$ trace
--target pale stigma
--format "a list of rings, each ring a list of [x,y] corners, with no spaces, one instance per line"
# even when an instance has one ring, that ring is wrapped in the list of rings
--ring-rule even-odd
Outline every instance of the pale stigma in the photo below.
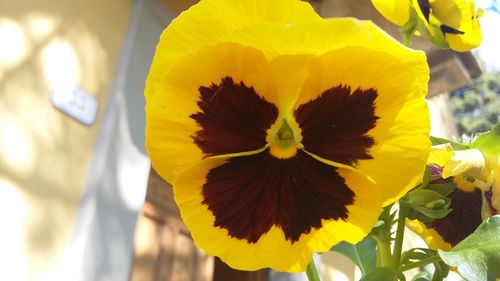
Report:
[[[284,159],[289,158],[295,155],[297,151],[298,144],[295,138],[293,130],[288,123],[287,118],[283,118],[281,125],[279,129],[275,135],[274,140],[270,148],[270,153],[274,156],[278,158]]]

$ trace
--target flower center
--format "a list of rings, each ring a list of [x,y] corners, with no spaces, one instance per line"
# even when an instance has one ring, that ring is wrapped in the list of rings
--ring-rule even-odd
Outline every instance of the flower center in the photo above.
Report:
[[[293,130],[289,123],[287,118],[283,118],[280,126],[274,137],[273,141],[270,148],[270,153],[274,156],[280,159],[286,159],[296,155],[298,146],[298,142],[297,141]]]
[[[286,118],[282,119],[282,124],[276,135],[275,139],[277,144],[282,148],[287,148],[295,144],[294,135],[292,130]]]

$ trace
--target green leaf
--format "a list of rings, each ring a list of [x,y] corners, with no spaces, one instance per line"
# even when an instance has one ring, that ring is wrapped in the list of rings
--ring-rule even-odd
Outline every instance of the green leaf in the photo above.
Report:
[[[409,250],[404,252],[401,257],[401,264],[403,265],[407,265],[412,263],[415,261],[426,259],[436,255],[436,252],[433,250],[425,248],[413,248]]]
[[[476,148],[487,154],[500,154],[500,123],[498,123],[493,129],[487,132],[481,134],[469,145],[473,148]]]
[[[317,270],[315,264],[314,259],[312,259],[308,265],[306,270],[306,274],[308,278],[309,281],[321,281]]]
[[[376,254],[377,256],[376,247],[376,241],[372,237],[368,236],[361,241],[354,245],[347,242],[342,242],[333,247],[331,250],[338,252],[343,254],[352,260],[360,269],[363,275],[365,275],[375,270],[376,266]]]
[[[416,206],[415,209],[416,210],[427,217],[431,219],[440,219],[445,217],[453,210],[448,208],[444,209],[439,209],[435,210],[428,208]]]
[[[442,280],[449,275],[449,266],[442,261],[441,260],[437,262],[434,262],[433,264],[435,269],[433,275],[433,281],[436,280]]]
[[[377,268],[376,270],[372,272],[360,279],[360,281],[384,281],[393,280],[396,275],[391,268]]]
[[[457,267],[460,275],[469,281],[484,281],[489,280],[493,281],[500,276],[500,215],[496,215],[486,220],[477,228],[475,232],[447,252],[440,250],[438,252],[443,261],[450,266]]]
[[[456,188],[456,184],[453,182],[449,182],[451,183],[435,184],[428,184],[426,187],[426,189],[432,190],[439,193],[444,196],[447,196],[452,193],[455,188]]]
[[[433,146],[436,145],[449,143],[455,151],[456,150],[463,150],[471,148],[468,145],[460,143],[450,140],[442,138],[436,137],[431,136],[430,139]]]
[[[425,187],[429,184],[431,177],[431,173],[429,169],[430,168],[426,166],[422,179],[422,183],[421,183],[420,187]]]

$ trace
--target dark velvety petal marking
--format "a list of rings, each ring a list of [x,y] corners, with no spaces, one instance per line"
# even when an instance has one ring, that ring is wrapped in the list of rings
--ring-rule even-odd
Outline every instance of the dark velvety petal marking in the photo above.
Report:
[[[427,21],[428,23],[429,21],[429,19],[431,8],[429,1],[430,0],[418,0],[417,3],[418,1],[419,8]]]
[[[482,201],[481,192],[478,188],[471,192],[462,191],[461,189],[456,188],[450,195],[452,212],[442,219],[438,219],[426,225],[427,227],[436,230],[443,239],[445,241],[449,243],[453,246],[457,244],[477,229],[477,227],[482,223],[481,214],[481,209]]]
[[[443,25],[440,26],[441,31],[445,34],[463,34],[465,33],[461,31],[451,27],[443,24]]]
[[[200,100],[197,104],[202,111],[190,116],[202,127],[193,137],[194,141],[203,152],[207,156],[235,153],[256,150],[262,148],[266,145],[266,131],[275,121],[278,115],[278,108],[273,104],[268,102],[257,94],[253,88],[246,86],[243,82],[235,83],[230,77],[226,77],[218,84],[213,84],[209,87],[200,86]]]
[[[485,192],[484,191],[484,195],[489,208],[490,213],[493,214],[497,214],[498,210],[494,207],[492,202],[493,196],[493,190],[494,189],[490,188]]]
[[[375,107],[374,102],[377,96],[376,89],[369,89],[365,90],[357,89],[351,93],[351,88],[348,86],[337,86],[325,91],[322,95],[317,98],[299,106],[294,113],[296,119],[302,131],[302,143],[307,151],[329,160],[346,164],[352,164],[361,159],[368,159],[372,158],[367,151],[374,143],[373,138],[365,134],[373,128],[378,118],[375,114]]]
[[[274,226],[281,228],[287,239],[293,242],[298,241],[301,235],[309,233],[311,229],[321,227],[321,219],[346,219],[348,215],[347,206],[354,202],[354,194],[346,185],[343,178],[339,176],[335,168],[317,161],[301,150],[293,157],[286,159],[279,159],[271,156],[267,150],[259,154],[248,156],[231,158],[227,163],[211,170],[208,174],[202,193],[204,198],[203,202],[215,216],[215,226],[227,229],[231,237],[245,240],[250,243],[254,243]]]

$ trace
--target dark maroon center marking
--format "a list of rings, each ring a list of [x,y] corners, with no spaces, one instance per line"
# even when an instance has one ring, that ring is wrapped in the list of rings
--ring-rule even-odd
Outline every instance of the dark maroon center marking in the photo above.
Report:
[[[451,203],[450,208],[454,209],[444,218],[435,220],[426,226],[433,229],[443,238],[443,240],[449,243],[453,246],[459,243],[477,229],[477,227],[482,223],[481,214],[481,209],[482,201],[481,192],[478,188],[471,192],[466,192],[456,187],[450,195]]]
[[[199,87],[200,97],[198,104],[201,111],[190,116],[203,128],[195,133],[193,140],[206,156],[210,156],[217,155],[249,151],[263,148],[266,144],[266,131],[275,121],[278,115],[278,108],[273,104],[268,102],[257,94],[252,87],[248,87],[242,82],[235,84],[231,77],[224,77],[220,84],[213,84],[209,87]]]
[[[489,208],[489,210],[493,215],[498,213],[496,209],[493,205],[492,201],[493,195],[493,191],[491,187],[485,192],[484,191],[484,195]]]
[[[419,8],[423,14],[427,22],[429,22],[429,20],[431,8],[429,1],[430,0],[417,0]]]
[[[444,25],[444,24],[440,26],[441,31],[446,34],[446,33],[451,34],[463,34],[465,33],[461,31],[447,25]]]
[[[249,156],[232,158],[226,163],[209,171],[202,193],[204,198],[203,202],[215,216],[215,226],[227,229],[231,237],[245,240],[250,243],[254,243],[274,226],[281,228],[287,239],[293,242],[298,241],[301,235],[309,233],[311,229],[321,227],[321,219],[341,219],[345,220],[348,216],[347,206],[354,202],[354,194],[346,185],[343,178],[339,176],[335,168],[322,163],[314,159],[300,149],[295,156],[287,159],[278,159],[270,155],[268,150],[261,153]]]
[[[366,90],[356,89],[352,94],[350,86],[337,86],[325,91],[321,96],[298,107],[294,113],[295,117],[301,128],[303,138],[302,143],[306,150],[319,156],[330,160],[346,164],[353,164],[360,159],[370,159],[372,158],[367,151],[374,143],[373,138],[365,134],[373,128],[378,118],[375,114],[375,107],[374,102],[377,96],[376,90],[371,88]]]

